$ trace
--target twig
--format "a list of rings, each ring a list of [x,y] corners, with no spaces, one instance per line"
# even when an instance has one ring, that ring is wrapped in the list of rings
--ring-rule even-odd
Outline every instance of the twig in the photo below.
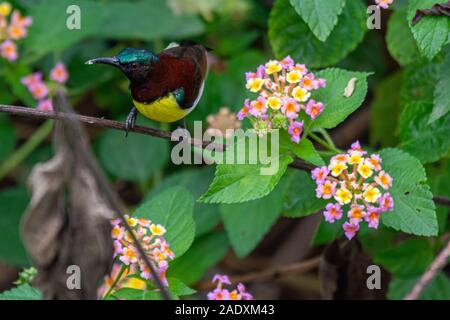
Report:
[[[445,267],[447,263],[450,256],[450,239],[444,248],[435,259],[432,263],[428,269],[421,277],[410,292],[405,296],[404,300],[417,300],[425,288],[430,282],[433,278],[434,279],[438,272]]]
[[[0,105],[0,112],[19,116],[32,117],[40,119],[57,119],[76,120],[90,126],[97,127],[114,129],[124,131],[126,130],[124,125],[125,124],[117,121],[80,115],[73,113],[40,111],[36,109],[18,106]],[[172,132],[151,128],[139,126],[136,126],[129,131],[133,132],[148,135],[159,138],[171,140]],[[189,139],[188,143],[198,146],[213,148],[218,151],[226,149],[226,145],[212,144],[207,141],[199,141],[196,139]],[[294,169],[310,171],[316,167],[296,158],[289,166]],[[446,206],[450,206],[450,198],[439,196],[435,196],[434,199],[435,203]]]
[[[230,277],[231,284],[248,283],[266,279],[277,278],[288,274],[295,273],[304,273],[314,269],[318,267],[321,259],[321,257],[316,257],[308,260],[287,265],[279,267],[246,274],[238,276]],[[200,290],[209,290],[214,288],[215,284],[210,281],[203,281],[195,287]]]

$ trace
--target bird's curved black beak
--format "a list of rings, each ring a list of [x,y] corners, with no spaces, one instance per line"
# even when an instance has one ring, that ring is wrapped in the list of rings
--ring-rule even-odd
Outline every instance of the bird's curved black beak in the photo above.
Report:
[[[86,61],[85,64],[89,65],[98,64],[105,64],[110,65],[116,67],[120,69],[121,67],[120,63],[118,58],[114,57],[110,58],[106,57],[101,57],[103,58],[97,58]]]

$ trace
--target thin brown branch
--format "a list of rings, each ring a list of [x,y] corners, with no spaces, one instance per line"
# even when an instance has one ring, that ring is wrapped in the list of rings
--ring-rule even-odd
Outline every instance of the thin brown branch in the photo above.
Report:
[[[308,260],[274,268],[232,277],[230,277],[230,280],[233,285],[240,283],[249,283],[269,279],[275,279],[286,275],[295,273],[295,274],[308,272],[318,267],[321,259],[321,257],[316,257]],[[196,286],[197,289],[202,290],[209,290],[214,288],[215,284],[210,281],[203,281]]]
[[[417,300],[420,296],[428,284],[435,278],[439,271],[443,269],[447,265],[450,254],[450,239],[444,248],[435,259],[432,263],[428,269],[421,277],[410,292],[405,296],[404,300]]]
[[[86,116],[76,114],[60,112],[53,112],[41,111],[33,108],[5,105],[0,105],[0,112],[15,115],[43,119],[55,119],[59,120],[64,119],[69,120],[71,119],[76,120],[89,126],[114,129],[117,130],[126,131],[124,123],[112,120]],[[136,126],[129,131],[137,133],[148,135],[159,138],[171,140],[172,132],[151,128],[139,126]],[[188,140],[190,144],[197,146],[213,148],[218,151],[226,149],[226,146],[212,143],[208,141],[201,141],[192,138]],[[310,171],[315,167],[299,159],[296,159],[288,166],[294,169]],[[450,206],[450,198],[439,196],[435,196],[434,199],[435,203],[446,206]]]

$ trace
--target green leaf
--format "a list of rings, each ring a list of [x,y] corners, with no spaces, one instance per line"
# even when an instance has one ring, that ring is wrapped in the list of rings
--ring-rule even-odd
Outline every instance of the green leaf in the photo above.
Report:
[[[404,149],[420,159],[424,163],[433,162],[439,159],[449,151],[450,145],[449,139],[447,139],[449,130],[448,124],[450,120],[450,113],[442,117],[438,120],[430,124],[428,123],[433,107],[431,103],[439,72],[440,65],[436,64],[431,64],[421,67],[408,67],[405,70],[401,92],[401,100],[402,111],[400,119],[400,146]]]
[[[278,183],[285,172],[288,165],[293,161],[292,157],[285,155],[281,155],[279,160],[277,173],[270,175],[261,175],[261,168],[266,167],[259,164],[248,164],[236,165],[227,164],[217,165],[214,179],[207,192],[198,200],[204,203],[227,203],[225,204],[238,203],[253,200],[263,197],[271,192]],[[277,166],[274,162],[270,165]]]
[[[343,233],[342,224],[337,222],[335,223],[329,223],[327,222],[323,219],[321,219],[319,226],[318,226],[313,240],[313,244],[317,246],[329,243],[335,240],[336,239]]]
[[[371,73],[354,72],[335,68],[331,68],[317,72],[316,77],[324,78],[327,82],[327,86],[324,88],[313,92],[312,98],[325,104],[325,110],[312,122],[311,128],[333,128],[343,121],[361,105],[366,97],[368,85],[367,84],[367,78]],[[353,94],[348,98],[344,96],[344,91],[349,82],[352,78],[356,78],[355,86]]]
[[[431,123],[447,115],[450,110],[450,50],[447,50],[446,56],[443,62],[440,66],[436,87],[434,93],[434,103],[433,110],[430,116],[429,123]]]
[[[180,258],[170,263],[168,274],[169,277],[175,277],[188,285],[194,284],[201,279],[207,270],[218,263],[225,255],[229,248],[229,243],[225,232],[221,231],[203,236],[195,240],[190,249]]]
[[[430,60],[434,58],[441,50],[445,43],[446,44],[449,38],[450,26],[450,20],[444,16],[424,16],[416,25],[412,26],[412,21],[418,9],[429,9],[436,4],[437,0],[410,0],[408,8],[408,13],[407,18],[414,37],[422,54],[426,56]]]
[[[108,130],[100,137],[99,146],[99,159],[107,171],[112,175],[128,181],[137,182],[143,182],[149,179],[152,175],[163,167],[168,160],[169,150],[168,142],[164,140],[140,134],[132,133],[126,138],[124,132],[116,130]]]
[[[203,30],[203,25],[199,18],[194,16],[176,16],[169,7],[166,1],[162,0],[144,1],[125,1],[117,0],[113,2],[104,3],[84,0],[76,1],[81,10],[81,29],[71,30],[66,25],[69,15],[65,14],[68,7],[74,3],[69,0],[52,1],[46,0],[31,7],[30,14],[33,18],[33,24],[30,28],[29,35],[24,42],[27,50],[25,54],[33,59],[37,59],[52,51],[61,51],[89,37],[116,39],[126,39],[150,41],[164,38],[173,39],[178,39],[200,34]],[[49,29],[48,22],[52,20],[53,26]]]
[[[282,201],[287,185],[286,183],[280,183],[275,190],[265,197],[257,200],[236,204],[221,205],[220,208],[221,215],[232,247],[238,257],[243,257],[249,254],[255,248],[278,218],[282,208]]]
[[[291,147],[291,149],[295,155],[299,158],[308,162],[316,166],[321,166],[325,165],[325,164],[322,158],[314,147],[314,146],[311,141],[306,138],[302,138],[300,142],[301,143],[295,144],[297,143],[290,143]]]
[[[178,186],[185,187],[192,195],[196,199],[202,195],[207,189],[214,176],[214,172],[212,167],[207,167],[200,169],[192,169],[179,171],[167,177],[158,185],[148,193],[145,197],[146,200],[150,199],[165,190],[171,187]],[[218,205],[210,204],[203,204],[196,201],[194,208],[194,217],[196,228],[196,237],[200,236],[206,233],[219,223],[220,219],[219,209]]]
[[[135,210],[135,216],[149,219],[154,223],[161,224],[166,228],[167,232],[164,236],[177,258],[181,256],[188,250],[193,241],[195,233],[195,224],[192,217],[194,204],[194,200],[191,194],[185,188],[179,187],[175,187],[166,190],[150,200],[145,202]]]
[[[398,10],[393,13],[389,20],[387,28],[386,40],[388,49],[391,55],[401,66],[405,66],[411,64],[419,62],[421,60],[421,56],[417,44],[409,27],[408,28],[407,15],[407,10],[406,7]]]
[[[150,291],[132,288],[129,288],[125,287],[127,288],[121,288],[116,291],[112,293],[112,296],[117,299],[128,300],[161,300],[161,296],[159,292],[155,291]]]
[[[7,158],[12,151],[13,151],[16,144],[16,136],[14,128],[10,120],[2,113],[0,116],[0,131],[1,143],[2,145],[0,149],[0,162]]]
[[[326,206],[327,201],[317,198],[315,192],[316,186],[309,173],[298,170],[291,170],[286,176],[286,178],[289,182],[289,186],[283,200],[284,206],[283,211],[283,215],[289,217],[303,217],[317,212]]]
[[[287,55],[291,55],[293,59],[300,63],[305,63],[308,67],[317,68],[329,66],[337,63],[355,49],[362,40],[367,29],[366,24],[366,8],[362,1],[347,1],[347,4],[340,17],[338,23],[325,42],[318,40],[307,24],[300,20],[296,12],[290,5],[289,0],[277,0],[271,12],[269,20],[269,37],[272,48],[276,56],[280,59]]]
[[[380,152],[383,162],[383,169],[393,177],[393,186],[389,191],[394,199],[394,211],[386,213],[382,215],[382,221],[385,225],[406,233],[427,236],[433,236],[437,234],[438,228],[433,196],[426,184],[426,174],[424,169],[419,160],[409,154],[397,149],[385,149]]]
[[[169,290],[172,295],[173,296],[178,297],[191,295],[196,293],[196,290],[192,289],[178,279],[174,278],[168,278],[168,286]]]
[[[399,137],[398,136],[398,122],[400,110],[400,92],[403,76],[401,72],[398,72],[393,75],[384,79],[375,89],[374,98],[371,107],[370,139],[371,145],[375,146],[380,143],[383,147],[391,147],[397,145]]]
[[[27,206],[29,200],[27,192],[24,188],[14,188],[10,189],[7,189],[0,192],[0,211],[1,215],[0,224],[0,261],[15,265],[28,265],[28,259],[20,237],[20,220]]]
[[[28,284],[24,284],[9,290],[2,293],[0,293],[0,300],[42,300],[43,296],[42,297],[42,292],[36,288],[32,287]]]
[[[338,17],[342,12],[345,5],[345,0],[316,0],[312,1],[306,0],[290,0],[291,5],[295,8],[297,12],[307,24],[316,37],[321,41],[325,41],[333,30],[338,21]]]
[[[425,300],[450,300],[450,280],[443,272],[439,272],[435,278],[427,285],[422,293],[419,298]],[[389,283],[388,298],[394,300],[403,299],[412,289],[419,279],[419,277],[407,278],[396,277]]]
[[[419,276],[427,269],[433,260],[434,256],[434,252],[430,242],[424,239],[409,239],[393,247],[389,247],[377,253],[374,258],[374,262],[383,266],[396,276],[402,277]]]

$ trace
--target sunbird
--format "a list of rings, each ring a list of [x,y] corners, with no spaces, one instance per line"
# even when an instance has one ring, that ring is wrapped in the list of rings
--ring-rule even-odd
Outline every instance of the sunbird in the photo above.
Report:
[[[175,122],[185,118],[197,105],[202,95],[208,67],[207,58],[207,52],[211,50],[204,46],[188,41],[184,41],[179,44],[173,44],[158,54],[143,49],[131,48],[124,49],[116,57],[98,58],[87,61],[86,64],[104,64],[113,66],[121,70],[130,81],[131,94],[134,106],[131,110],[126,120],[125,127],[127,133],[134,127],[138,111],[146,117],[158,122],[169,123]]]

